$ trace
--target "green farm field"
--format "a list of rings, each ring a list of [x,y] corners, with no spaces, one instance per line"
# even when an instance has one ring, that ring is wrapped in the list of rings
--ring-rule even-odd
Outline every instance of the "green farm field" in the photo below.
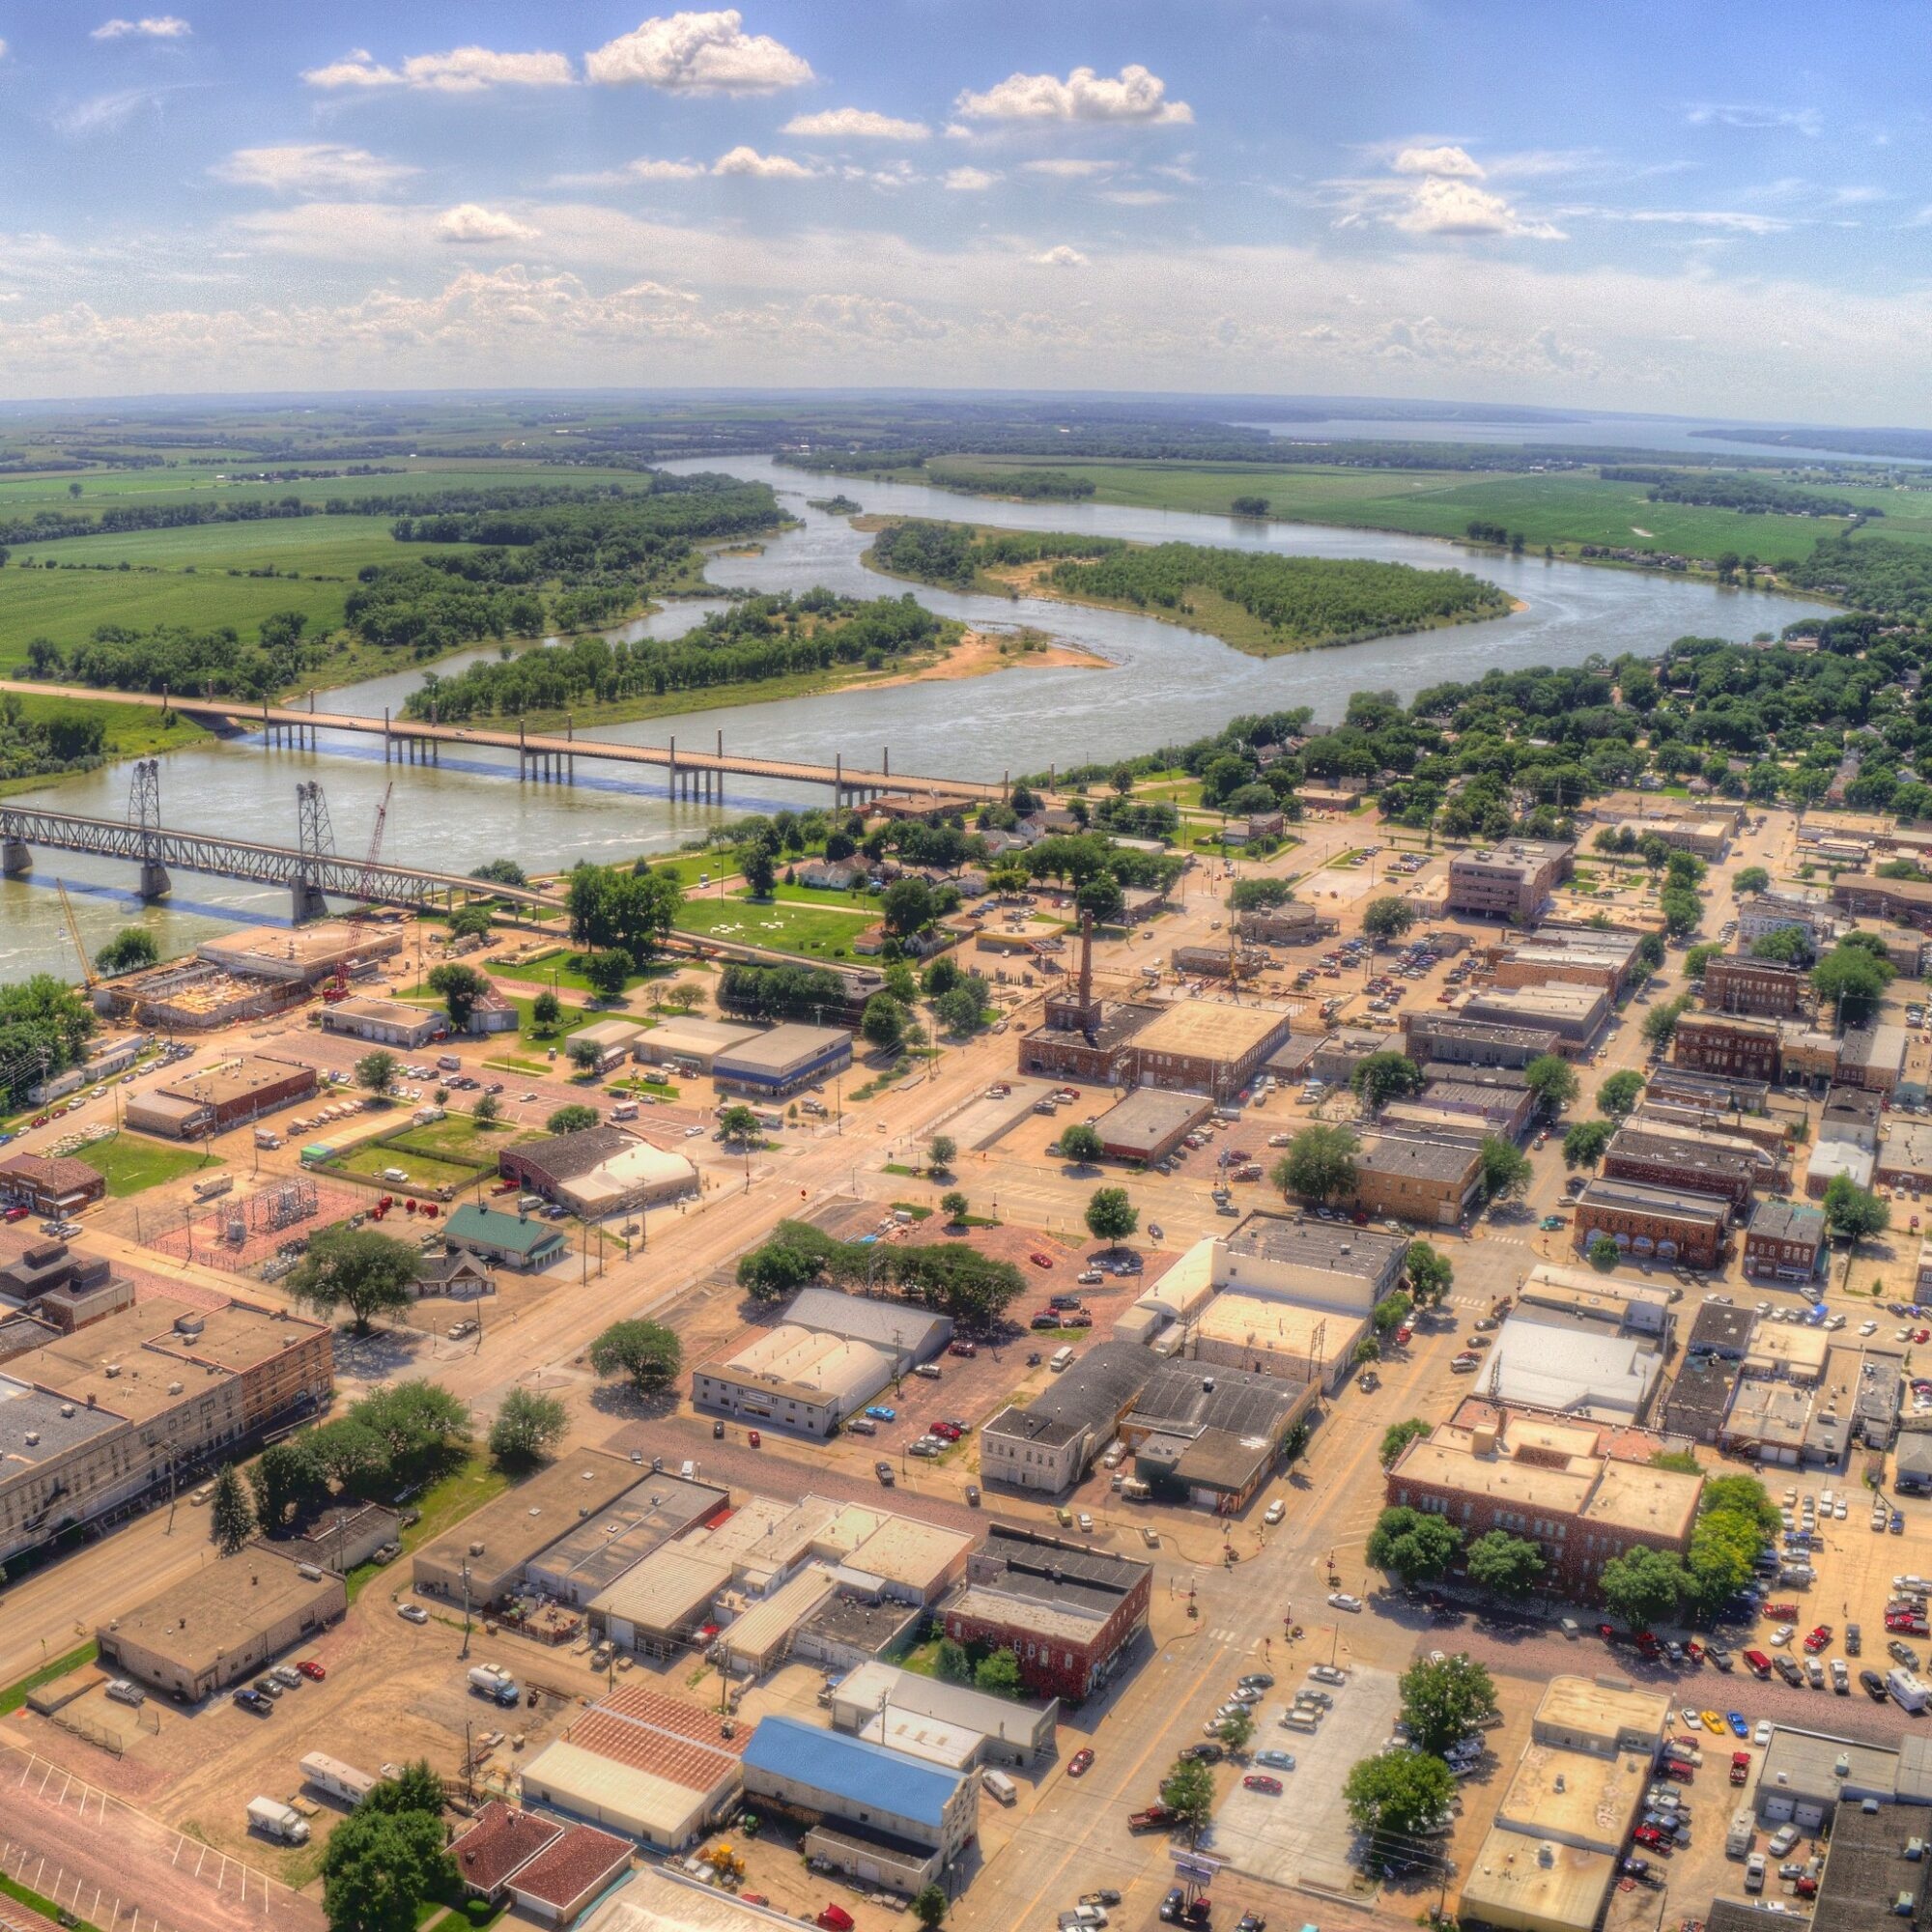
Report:
[[[1498,475],[1462,471],[1394,471],[1224,464],[1104,462],[1069,463],[1039,459],[975,457],[974,470],[992,473],[1048,467],[1094,482],[1096,501],[1229,516],[1236,497],[1265,497],[1271,518],[1460,539],[1472,520],[1496,524],[1522,534],[1528,548],[1572,551],[1583,544],[1638,548],[1711,557],[1730,549],[1768,560],[1805,555],[1819,537],[1843,531],[1837,520],[1783,515],[1746,515],[1719,507],[1648,501],[1644,484],[1612,482],[1585,473]],[[1932,492],[1834,488],[1834,494],[1886,511],[1885,523],[1866,526],[1873,533],[1932,542]],[[946,465],[940,461],[929,477],[903,471],[904,480],[943,480]]]

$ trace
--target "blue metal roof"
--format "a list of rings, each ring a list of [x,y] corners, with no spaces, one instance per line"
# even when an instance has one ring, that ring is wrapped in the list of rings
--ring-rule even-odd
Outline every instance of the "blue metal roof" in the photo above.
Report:
[[[962,1783],[962,1776],[847,1734],[775,1715],[762,1719],[745,1748],[745,1765],[837,1795],[848,1805],[911,1819],[937,1829],[944,1820],[944,1808]]]

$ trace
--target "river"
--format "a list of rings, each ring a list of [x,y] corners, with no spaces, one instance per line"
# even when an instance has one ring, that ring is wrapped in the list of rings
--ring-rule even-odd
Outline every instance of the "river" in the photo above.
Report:
[[[1406,697],[1429,683],[1474,679],[1490,668],[1576,664],[1591,655],[1654,654],[1684,634],[1745,638],[1822,608],[1800,600],[1652,574],[1465,552],[1436,539],[1117,506],[986,502],[916,485],[817,479],[764,460],[733,460],[731,473],[770,481],[801,522],[753,555],[716,557],[708,574],[718,584],[771,591],[818,584],[863,597],[908,586],[932,610],[985,627],[1036,626],[1106,657],[1116,668],[1025,668],[976,678],[837,692],[604,727],[598,735],[638,743],[716,744],[777,757],[870,764],[889,747],[895,770],[980,778],[1108,758],[1209,733],[1236,714],[1310,705],[1320,720],[1338,719],[1353,690],[1388,690]],[[1266,660],[1249,658],[1202,634],[1135,614],[895,584],[859,563],[868,538],[805,502],[842,490],[868,510],[1110,535],[1467,568],[1500,584],[1526,608],[1493,621]],[[317,777],[325,784],[338,852],[363,853],[385,784],[395,782],[382,856],[459,872],[499,855],[536,869],[672,849],[725,815],[826,802],[819,792],[739,779],[718,806],[669,801],[652,776],[585,763],[575,786],[516,782],[513,758],[478,752],[436,765],[384,767],[379,740],[325,733],[316,752],[262,748],[254,738],[201,744],[163,758],[162,820],[171,825],[294,843],[297,781]],[[90,952],[124,923],[146,923],[170,955],[239,921],[286,923],[289,903],[281,890],[183,873],[165,906],[141,907],[127,866],[44,850],[30,882],[0,881],[0,980],[75,965],[50,888],[64,878]],[[126,812],[128,770],[116,766],[53,783],[27,797],[54,809],[119,818]],[[397,706],[421,678],[412,668],[328,695],[329,707],[370,716]],[[675,636],[716,604],[677,603],[616,635]]]

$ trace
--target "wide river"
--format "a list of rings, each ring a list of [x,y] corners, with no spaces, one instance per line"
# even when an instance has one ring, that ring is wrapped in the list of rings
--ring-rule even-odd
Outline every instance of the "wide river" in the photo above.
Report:
[[[1684,634],[1748,638],[1820,607],[1797,600],[1634,572],[1474,554],[1433,539],[1293,524],[1253,525],[1216,517],[1099,505],[991,503],[917,486],[812,478],[764,460],[730,462],[731,473],[769,480],[802,523],[753,555],[715,558],[712,581],[764,591],[823,586],[864,597],[905,588],[859,563],[868,538],[805,503],[841,489],[867,510],[1320,555],[1464,567],[1500,584],[1526,608],[1497,620],[1263,661],[1158,619],[1047,601],[967,595],[916,586],[921,601],[941,613],[997,629],[1031,624],[1108,658],[1114,669],[1025,668],[971,679],[838,692],[601,728],[600,735],[632,742],[715,745],[779,757],[872,765],[889,747],[895,770],[981,778],[1103,759],[1209,733],[1236,714],[1311,705],[1320,720],[1337,719],[1354,690],[1389,690],[1405,697],[1430,683],[1474,679],[1490,668],[1577,664],[1591,655],[1654,654]],[[652,776],[585,763],[574,787],[517,782],[514,760],[479,751],[431,766],[384,767],[379,741],[342,733],[311,751],[264,750],[254,738],[200,745],[166,757],[160,782],[165,824],[294,843],[298,781],[324,781],[339,852],[364,852],[386,782],[395,781],[382,856],[461,872],[500,854],[535,869],[674,848],[724,815],[824,802],[818,791],[736,780],[719,806],[670,802]],[[0,881],[0,980],[75,966],[50,885],[65,878],[90,952],[125,923],[147,922],[171,954],[238,921],[286,923],[288,902],[281,890],[182,873],[165,907],[140,907],[128,867],[45,850],[31,882]],[[121,817],[127,805],[125,766],[52,783],[31,799],[58,810]],[[328,707],[378,716],[421,682],[413,668],[328,695]],[[684,602],[620,633],[675,636],[714,605]]]

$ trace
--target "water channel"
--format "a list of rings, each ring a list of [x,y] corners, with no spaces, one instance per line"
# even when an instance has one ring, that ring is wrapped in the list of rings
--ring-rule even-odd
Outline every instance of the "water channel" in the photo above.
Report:
[[[1107,658],[1114,668],[1021,668],[978,678],[850,690],[601,727],[596,734],[634,743],[714,745],[782,758],[870,764],[889,747],[894,770],[982,778],[1112,757],[1209,733],[1235,714],[1310,705],[1321,720],[1339,718],[1353,690],[1389,690],[1405,697],[1430,683],[1479,678],[1488,668],[1576,664],[1594,654],[1654,654],[1684,634],[1748,638],[1820,607],[1799,600],[1644,573],[1470,553],[1440,541],[1405,535],[1114,506],[990,503],[921,486],[811,478],[765,460],[735,460],[729,470],[770,482],[801,524],[750,555],[714,558],[711,581],[762,591],[821,585],[862,597],[903,588],[859,563],[868,538],[805,501],[842,491],[871,511],[1332,556],[1470,568],[1522,601],[1523,610],[1489,622],[1262,661],[1155,618],[1057,603],[915,588],[929,609],[989,628],[1034,626]],[[198,744],[162,759],[162,821],[175,826],[294,843],[298,781],[323,781],[340,853],[362,853],[386,783],[395,784],[382,855],[460,872],[500,854],[536,869],[673,849],[724,816],[827,802],[817,790],[735,779],[719,804],[669,801],[657,775],[584,761],[575,785],[517,782],[514,757],[478,751],[430,766],[384,766],[380,739],[324,734],[315,752],[264,748],[253,738]],[[286,923],[289,907],[282,890],[182,873],[166,905],[141,908],[128,866],[46,850],[31,882],[0,881],[0,980],[75,968],[50,885],[65,879],[90,952],[126,923],[147,923],[170,955],[237,922]],[[126,766],[59,781],[27,797],[52,809],[121,818],[127,808]],[[370,716],[398,707],[422,675],[414,667],[326,696],[327,707]],[[677,603],[612,635],[675,637],[716,604]]]

